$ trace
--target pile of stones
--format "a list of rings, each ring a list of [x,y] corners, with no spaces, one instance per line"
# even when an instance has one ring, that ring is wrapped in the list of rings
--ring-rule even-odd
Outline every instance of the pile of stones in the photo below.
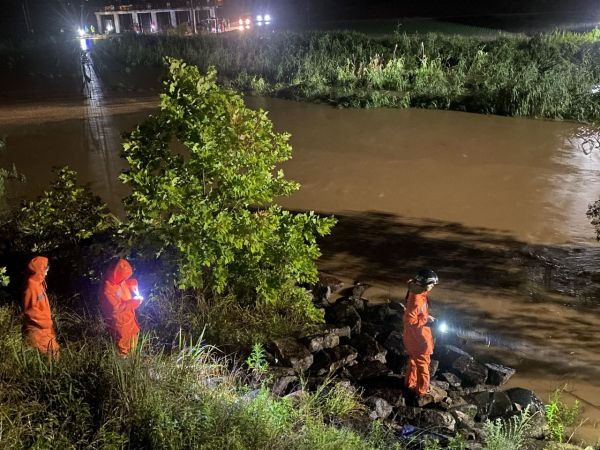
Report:
[[[272,366],[272,392],[281,396],[289,395],[298,389],[300,377],[309,385],[316,386],[329,376],[350,383],[361,392],[369,411],[369,418],[382,420],[400,434],[413,434],[442,441],[460,433],[476,449],[483,439],[483,426],[486,420],[509,419],[527,409],[532,416],[529,437],[535,439],[544,439],[546,432],[544,405],[533,391],[521,388],[501,389],[514,373],[514,369],[497,364],[483,363],[456,346],[437,342],[430,366],[431,384],[428,393],[416,399],[404,388],[404,375],[407,356],[404,350],[402,336],[402,306],[392,304],[372,305],[363,296],[368,285],[356,283],[348,296],[336,298],[335,293],[342,289],[342,283],[335,278],[322,276],[313,293],[316,302],[325,309],[326,323],[310,335],[276,340],[267,347]]]

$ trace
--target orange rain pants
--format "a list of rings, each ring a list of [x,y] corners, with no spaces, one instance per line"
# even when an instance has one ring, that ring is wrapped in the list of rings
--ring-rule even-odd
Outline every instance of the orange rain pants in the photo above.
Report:
[[[131,349],[136,347],[138,334],[140,330],[135,311],[141,302],[133,298],[138,292],[138,281],[131,278],[133,271],[129,262],[123,259],[119,260],[107,273],[100,294],[100,307],[102,315],[109,331],[115,342],[120,355],[125,357],[130,353]]]
[[[37,256],[32,259],[28,265],[28,269],[30,273],[23,295],[23,331],[26,342],[30,345],[36,348],[41,352],[55,358],[59,355],[60,348],[58,344],[52,320],[50,307],[45,287],[45,279],[48,266],[48,261],[47,257]]]
[[[431,330],[427,325],[429,314],[429,306],[426,291],[421,293],[408,292],[406,308],[403,319],[404,326],[403,339],[405,348],[409,356],[406,374],[405,378],[406,386],[418,396],[424,395],[427,391],[429,387],[429,365],[434,346]]]

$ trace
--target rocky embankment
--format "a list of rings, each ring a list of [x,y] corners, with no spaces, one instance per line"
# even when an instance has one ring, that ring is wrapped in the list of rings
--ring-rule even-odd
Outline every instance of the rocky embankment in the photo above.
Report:
[[[502,387],[515,373],[515,369],[495,364],[483,363],[456,346],[438,342],[430,365],[431,383],[429,393],[416,400],[404,387],[404,373],[406,361],[402,338],[402,320],[403,310],[400,304],[372,305],[364,297],[365,285],[357,283],[349,296],[334,295],[342,288],[342,283],[332,277],[322,277],[314,291],[315,301],[325,308],[326,324],[312,335],[277,340],[268,347],[272,368],[272,392],[281,396],[288,395],[298,389],[301,376],[309,386],[319,385],[327,376],[345,381],[361,391],[369,410],[369,418],[383,420],[396,431],[399,439],[424,440],[438,439],[442,445],[459,432],[470,444],[470,448],[479,448],[483,439],[483,428],[486,420],[507,419],[519,414],[527,408],[532,416],[528,433],[531,439],[543,440],[547,435],[544,403],[530,390],[521,388],[503,389]]]

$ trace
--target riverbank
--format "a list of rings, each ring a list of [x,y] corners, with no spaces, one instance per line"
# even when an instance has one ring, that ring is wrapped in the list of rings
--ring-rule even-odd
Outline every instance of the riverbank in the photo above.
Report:
[[[15,308],[0,305],[0,325],[5,332],[0,344],[4,357],[0,363],[0,430],[0,443],[7,448],[55,447],[130,448],[283,449],[346,449],[377,450],[419,448],[480,449],[532,448],[579,449],[538,439],[554,430],[546,424],[544,407],[534,394],[524,389],[501,390],[493,385],[504,383],[511,373],[499,366],[490,366],[490,384],[461,388],[459,376],[440,370],[430,394],[413,406],[405,396],[401,378],[385,366],[386,350],[367,334],[354,334],[349,326],[331,327],[304,340],[315,356],[305,348],[302,360],[289,352],[303,348],[299,342],[291,351],[292,336],[275,341],[273,355],[258,344],[251,353],[236,354],[237,362],[203,340],[203,335],[180,331],[170,336],[163,323],[171,317],[156,318],[156,312],[176,311],[175,302],[192,314],[188,299],[168,298],[169,307],[156,298],[138,314],[144,332],[137,350],[127,360],[118,357],[95,309],[83,313],[64,306],[65,299],[52,298],[61,350],[60,361],[51,362],[39,357],[37,351],[22,344],[20,315]],[[400,365],[401,352],[397,330],[389,337],[390,359]],[[519,432],[511,432],[509,426],[492,421],[504,414],[524,426]],[[441,366],[457,365],[456,354],[446,354]],[[529,408],[531,414],[522,418],[513,408]],[[384,309],[372,307],[364,314],[380,316]],[[277,367],[272,365],[274,353],[282,358]],[[478,376],[473,367],[462,377]],[[294,368],[285,367],[290,358],[299,365]],[[570,410],[555,401],[563,415]],[[352,383],[346,379],[352,373]]]
[[[97,66],[106,77],[128,72],[137,67],[160,67],[165,56],[179,57],[203,71],[210,66],[216,67],[223,82],[250,93],[317,102],[346,107],[378,107],[443,109],[491,114],[591,122],[600,119],[600,101],[593,88],[600,83],[600,56],[599,31],[586,33],[557,32],[529,37],[519,35],[494,39],[433,34],[400,34],[377,37],[350,32],[260,33],[229,33],[223,36],[178,37],[174,36],[126,36],[100,41],[94,46],[93,55]]]
[[[523,266],[515,272],[513,254],[502,247],[506,243],[522,246],[531,240],[559,243],[578,239],[585,247],[581,257],[592,266],[596,258],[586,258],[589,243],[585,217],[576,210],[564,210],[545,198],[561,198],[569,205],[578,207],[587,203],[584,186],[595,180],[594,157],[586,157],[575,147],[563,146],[573,124],[511,119],[434,111],[340,110],[304,103],[254,98],[251,105],[267,108],[277,128],[294,132],[295,159],[285,165],[286,172],[302,182],[304,189],[287,204],[293,209],[312,208],[333,212],[343,220],[325,248],[325,257],[319,264],[354,279],[367,279],[377,282],[380,296],[403,296],[403,286],[416,264],[449,265],[442,273],[444,283],[434,298],[451,306],[465,306],[470,313],[461,324],[467,327],[486,323],[482,330],[544,345],[559,344],[558,350],[568,361],[595,367],[594,348],[588,348],[596,331],[593,308],[584,310],[591,320],[581,321],[578,299],[586,300],[586,295],[550,292],[545,279],[563,280],[561,268]],[[143,119],[147,112],[144,105],[137,115],[120,115],[111,109],[112,101],[95,97],[94,101],[108,104],[107,108],[87,109],[85,120],[54,121],[53,111],[35,117],[42,124],[32,128],[26,124],[11,129],[7,141],[8,157],[29,173],[29,194],[37,195],[49,179],[49,167],[58,163],[72,163],[112,205],[119,205],[127,191],[115,178],[125,163],[119,159],[122,133]],[[561,379],[577,380],[575,395],[595,399],[595,375],[568,366],[564,369],[546,361],[532,360],[521,386],[534,387],[541,379],[553,389],[563,384]],[[423,198],[416,185],[397,173],[416,173],[425,166],[430,174],[431,197]],[[461,196],[437,196],[458,179],[462,180]],[[482,187],[479,180],[462,175],[479,171],[490,184]],[[505,187],[519,181],[523,184],[494,194],[498,182],[502,179]],[[365,213],[343,218],[346,209],[362,209]],[[420,248],[428,249],[428,260],[416,260]],[[544,333],[546,323],[550,328],[564,330],[560,335]],[[559,369],[561,378],[556,382],[545,376]],[[595,405],[586,405],[585,416],[593,415]],[[521,241],[506,240],[506,233],[516,234]],[[519,322],[507,313],[518,310]],[[519,211],[526,210],[531,213],[525,221]],[[576,339],[572,339],[573,323],[577,323]],[[409,217],[431,217],[435,220],[416,220]],[[591,439],[597,429],[589,422]],[[469,188],[468,179],[477,184],[477,189]],[[515,172],[528,177],[507,177]],[[395,215],[377,213],[375,208]],[[565,356],[575,348],[577,354]]]

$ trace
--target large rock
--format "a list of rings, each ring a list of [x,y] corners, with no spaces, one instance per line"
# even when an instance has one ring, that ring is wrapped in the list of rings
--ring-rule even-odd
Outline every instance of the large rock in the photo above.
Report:
[[[386,358],[387,350],[381,347],[379,343],[372,337],[366,334],[362,333],[357,335],[352,336],[350,343],[359,353],[358,359],[362,361],[378,361],[384,364],[386,363]]]
[[[488,375],[488,368],[474,359],[471,355],[456,347],[451,345],[444,345],[439,354],[440,365],[445,369],[448,369],[458,375],[461,379],[463,386],[475,386],[479,384],[483,384],[487,381]]]
[[[353,366],[348,369],[351,376],[355,381],[362,384],[366,382],[371,379],[378,378],[384,376],[390,375],[392,372],[386,365],[379,361],[376,360],[372,361],[364,361],[358,364]]]
[[[498,364],[488,363],[484,365],[488,368],[488,373],[487,384],[495,386],[502,386],[515,374],[516,370],[512,368],[500,365]]]
[[[298,377],[293,375],[283,375],[274,377],[270,390],[273,394],[278,396],[282,396],[286,394],[291,391],[298,381]]]
[[[338,279],[332,276],[325,275],[323,274],[319,274],[319,280],[315,285],[313,289],[313,294],[315,302],[319,304],[327,305],[330,303],[332,294],[338,291],[343,287],[343,283]]]
[[[436,404],[442,402],[447,396],[447,392],[434,384],[430,384],[428,391],[424,395],[417,397],[416,402],[417,406],[422,407],[431,404]]]
[[[339,327],[327,326],[328,327],[324,330],[329,334],[333,335],[337,335],[340,339],[345,338],[350,338],[351,334],[351,330],[349,326],[343,326]]]
[[[438,380],[431,380],[429,384],[437,387],[447,392],[450,388],[450,387],[449,383],[444,381]]]
[[[298,372],[306,371],[313,363],[313,356],[307,348],[295,339],[291,338],[283,338],[273,342],[273,346],[278,358]]]
[[[355,298],[359,299],[363,298],[364,294],[368,288],[369,288],[373,285],[363,282],[359,281],[355,281],[353,286],[352,293],[352,297]]]
[[[542,401],[538,398],[534,392],[528,389],[520,388],[514,388],[504,391],[514,405],[516,411],[522,411],[529,407],[529,413],[531,414],[538,413],[545,416],[545,407]]]
[[[398,331],[392,331],[387,338],[383,346],[389,351],[393,351],[399,353],[404,353],[404,345],[403,341],[402,332]]]
[[[482,424],[476,424],[473,419],[466,414],[460,411],[451,411],[451,413],[456,420],[456,431],[465,439],[470,442],[484,439]],[[482,448],[480,444],[478,447],[472,446],[466,447],[470,449],[478,448]]]
[[[300,340],[308,349],[311,353],[314,353],[320,351],[326,348],[332,348],[338,346],[340,342],[340,338],[338,334],[334,333],[325,332],[323,333],[315,334],[303,337]]]
[[[341,326],[349,326],[352,334],[359,334],[361,331],[361,317],[355,308],[346,302],[340,302],[326,309],[325,318],[328,323],[332,323]]]
[[[450,387],[455,388],[459,388],[461,385],[461,381],[459,377],[454,374],[450,372],[444,372],[439,375],[439,379],[448,383]]]
[[[492,387],[486,385],[480,384],[477,385],[469,387],[460,388],[459,392],[464,396],[470,395],[482,392],[491,391],[492,391],[496,390]]]
[[[511,400],[505,392],[496,392],[488,391],[475,394],[470,396],[468,400],[477,406],[477,414],[474,419],[481,422],[488,420],[505,417],[512,413],[513,409]]]
[[[316,353],[314,356],[313,370],[320,376],[333,373],[355,361],[358,355],[355,349],[347,345],[341,345],[331,349],[325,349]]]
[[[393,310],[386,304],[375,304],[369,305],[364,309],[363,315],[366,321],[370,321],[375,323],[384,324],[387,320],[389,316],[395,315],[395,310]]]
[[[366,389],[377,389],[382,388],[403,389],[404,385],[404,380],[402,376],[395,374],[391,374],[383,376],[379,376],[375,378],[369,379],[368,384],[366,384]]]
[[[422,409],[418,416],[417,421],[420,427],[435,432],[450,433],[454,433],[456,429],[456,421],[450,412],[439,411],[434,409]]]
[[[372,388],[368,386],[365,389],[366,394],[370,396],[382,398],[394,407],[405,407],[406,403],[403,390],[399,388],[394,388],[390,387],[386,388]]]
[[[407,356],[404,351],[404,347],[402,339],[402,333],[398,331],[392,331],[388,336],[383,345],[387,352],[386,356],[387,364],[395,373],[403,374],[405,370]]]
[[[448,344],[440,346],[436,346],[435,352],[434,354],[439,361],[441,369],[451,369],[455,361],[461,357],[472,358],[472,356],[466,352],[459,348]]]
[[[454,406],[448,411],[456,417],[460,416],[465,417],[470,421],[474,421],[477,415],[479,410],[478,406],[474,404],[465,403],[460,405]]]
[[[369,397],[366,401],[366,403],[369,408],[369,418],[373,420],[378,420],[376,419],[384,420],[388,418],[391,414],[394,408],[384,399],[379,397]]]
[[[349,301],[358,311],[363,311],[365,308],[368,302],[363,296],[366,290],[371,286],[370,284],[358,281],[355,281]]]
[[[513,408],[511,400],[505,392],[497,391],[492,394],[490,403],[488,411],[488,419],[493,420],[497,418],[504,417],[512,412]]]
[[[361,327],[361,332],[375,338],[378,342],[383,343],[391,331],[380,325],[375,323],[366,321],[363,316]]]
[[[520,414],[527,410],[530,416],[527,436],[536,439],[542,439],[546,437],[548,433],[548,429],[545,411],[545,407],[543,403],[532,390],[521,388],[513,388],[505,391],[513,406],[514,414]]]

